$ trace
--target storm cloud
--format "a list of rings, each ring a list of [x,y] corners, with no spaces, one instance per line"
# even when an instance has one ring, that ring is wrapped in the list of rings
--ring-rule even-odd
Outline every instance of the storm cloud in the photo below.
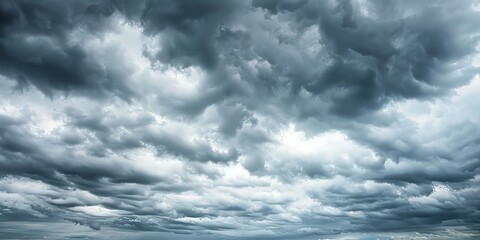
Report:
[[[32,1],[0,1],[0,239],[78,238],[83,239],[357,239],[477,239],[480,235],[480,95],[480,1],[384,1],[368,0],[346,1],[270,0],[233,1],[147,0],[135,1],[113,0],[69,1],[50,0]]]

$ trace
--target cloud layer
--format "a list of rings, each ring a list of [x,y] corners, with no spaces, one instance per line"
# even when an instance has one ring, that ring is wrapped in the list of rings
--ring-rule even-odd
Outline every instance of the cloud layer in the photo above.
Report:
[[[70,238],[95,239],[236,239],[401,239],[408,238],[478,239],[480,223],[480,112],[479,41],[480,3],[473,1],[401,1],[309,1],[305,0],[199,1],[96,1],[0,1],[0,222],[0,239]]]

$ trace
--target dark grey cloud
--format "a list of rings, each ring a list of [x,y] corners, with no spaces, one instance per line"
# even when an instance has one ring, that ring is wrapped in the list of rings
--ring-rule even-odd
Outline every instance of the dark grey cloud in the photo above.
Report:
[[[246,10],[246,3],[239,1],[220,2],[216,1],[177,1],[141,1],[133,5],[127,1],[112,1],[111,5],[125,15],[128,20],[133,22],[142,26],[143,32],[146,36],[160,36],[159,41],[161,48],[159,51],[151,52],[145,52],[146,56],[154,63],[158,61],[164,64],[182,67],[188,67],[194,65],[199,65],[208,69],[212,69],[216,67],[219,61],[219,56],[221,53],[217,51],[217,43],[219,31],[224,24],[229,24],[239,12]]]
[[[285,74],[294,92],[303,88],[315,95],[324,96],[325,100],[331,102],[330,111],[336,114],[352,117],[377,110],[393,99],[404,98],[426,98],[446,93],[450,88],[461,85],[473,77],[478,70],[467,68],[460,70],[454,76],[447,74],[453,61],[462,61],[474,52],[478,39],[473,33],[477,30],[472,21],[479,16],[475,12],[458,10],[472,7],[470,3],[457,3],[450,5],[434,4],[411,9],[409,4],[376,2],[369,2],[366,7],[370,7],[367,17],[359,11],[360,2],[343,1],[332,6],[326,3],[311,2],[296,10],[282,11],[278,15],[285,15],[298,23],[296,31],[300,33],[307,27],[313,26],[318,27],[320,37],[317,41],[322,43],[324,48],[321,58],[327,57],[327,63],[315,59],[317,67],[304,71],[299,77],[295,67]],[[277,12],[278,6],[271,4],[258,4],[271,12]],[[308,14],[313,8],[317,13],[314,19]],[[388,16],[384,14],[383,8],[388,8]],[[291,57],[289,66],[295,60]],[[458,24],[462,24],[463,28],[457,28]],[[451,9],[457,10],[446,14]],[[277,2],[280,7],[282,2]],[[285,71],[282,66],[281,71]]]
[[[168,238],[191,239],[404,239],[475,239],[479,237],[480,195],[479,108],[479,2],[358,1],[259,0],[245,1],[149,1],[98,0],[88,1],[0,1],[0,223],[0,239],[69,238],[94,239],[149,239]]]
[[[112,92],[126,99],[131,98],[134,92],[124,84],[125,79],[123,75],[128,73],[123,73],[111,68],[105,68],[105,64],[98,60],[83,48],[83,38],[99,37],[109,30],[109,19],[114,12],[112,5],[101,1],[93,2],[68,3],[53,1],[42,1],[38,2],[26,1],[6,1],[1,4],[2,16],[5,16],[1,24],[2,39],[1,44],[1,74],[18,81],[18,86],[23,88],[30,83],[47,95],[51,97],[55,96],[58,91],[65,95],[78,93],[92,97],[102,96]],[[73,31],[80,31],[78,36],[73,35]]]
[[[56,182],[61,181],[68,184],[59,174],[87,180],[99,180],[102,178],[107,178],[114,182],[134,182],[143,183],[158,182],[160,178],[143,174],[135,169],[125,165],[116,166],[114,162],[118,162],[113,155],[108,158],[104,158],[93,156],[87,156],[83,154],[79,154],[67,148],[55,147],[56,143],[62,145],[63,142],[59,143],[44,141],[33,135],[24,129],[29,115],[23,116],[19,120],[2,115],[0,120],[4,123],[0,130],[1,142],[0,140],[2,156],[0,164],[2,167],[1,173],[6,174],[16,174],[22,176],[31,176],[37,179]]]

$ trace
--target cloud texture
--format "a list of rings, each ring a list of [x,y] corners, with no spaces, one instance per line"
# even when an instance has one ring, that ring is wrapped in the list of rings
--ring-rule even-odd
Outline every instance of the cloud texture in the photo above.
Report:
[[[310,1],[306,0],[196,1],[128,1],[118,0],[65,1],[51,0],[31,1],[0,1],[0,239],[78,238],[83,239],[394,239],[477,239],[480,235],[480,107],[480,27],[480,4],[476,1]]]

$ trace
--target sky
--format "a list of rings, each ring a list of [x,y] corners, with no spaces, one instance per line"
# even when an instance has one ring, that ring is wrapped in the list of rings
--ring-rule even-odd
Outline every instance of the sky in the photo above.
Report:
[[[6,0],[0,2],[0,239],[385,239],[480,239],[480,1],[300,0],[140,0],[136,1],[118,0]]]

